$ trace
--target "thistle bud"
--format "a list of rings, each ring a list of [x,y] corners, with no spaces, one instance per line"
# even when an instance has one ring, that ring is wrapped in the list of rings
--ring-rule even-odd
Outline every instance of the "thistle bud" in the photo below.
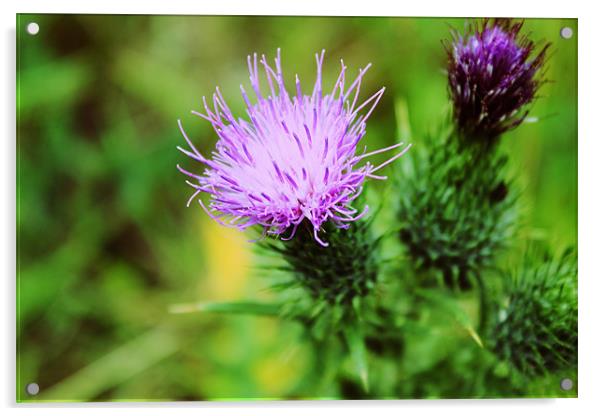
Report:
[[[567,369],[577,365],[577,276],[576,259],[571,251],[567,251],[559,260],[547,259],[538,264],[531,260],[526,262],[511,278],[511,284],[506,305],[500,310],[498,320],[493,332],[495,353],[504,360],[511,362],[515,367],[527,376],[534,376]]]
[[[450,287],[465,289],[472,287],[474,273],[491,264],[498,250],[502,248],[513,234],[516,215],[516,195],[502,176],[507,161],[505,157],[490,155],[475,159],[470,152],[461,152],[453,142],[449,141],[436,147],[428,158],[418,160],[418,169],[414,179],[404,182],[399,214],[401,225],[400,237],[415,268],[434,271],[437,277],[443,277],[445,284]]]
[[[448,55],[448,75],[449,91],[453,104],[454,117],[459,132],[468,138],[483,139],[493,139],[505,132],[518,126],[524,120],[528,113],[527,105],[533,101],[542,82],[541,77],[542,69],[549,44],[544,45],[537,53],[535,43],[520,33],[523,23],[504,19],[495,19],[472,25],[466,35],[454,31],[452,41],[445,44]]]

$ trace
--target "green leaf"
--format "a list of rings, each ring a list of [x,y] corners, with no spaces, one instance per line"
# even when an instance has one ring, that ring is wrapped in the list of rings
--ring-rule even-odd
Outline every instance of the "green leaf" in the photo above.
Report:
[[[369,390],[368,373],[367,356],[364,341],[359,329],[355,326],[348,326],[343,331],[346,343],[349,349],[355,368],[362,383],[363,388],[367,393]]]
[[[239,302],[204,302],[189,304],[177,304],[169,306],[169,313],[178,314],[198,312],[213,312],[220,313],[243,314],[266,316],[280,316],[281,306],[278,304],[265,303],[249,301],[241,301]]]
[[[452,298],[437,291],[422,289],[418,289],[416,293],[423,299],[433,303],[435,306],[440,307],[450,313],[453,318],[464,328],[475,342],[482,348],[484,347],[482,340],[474,328],[470,318],[464,309]]]

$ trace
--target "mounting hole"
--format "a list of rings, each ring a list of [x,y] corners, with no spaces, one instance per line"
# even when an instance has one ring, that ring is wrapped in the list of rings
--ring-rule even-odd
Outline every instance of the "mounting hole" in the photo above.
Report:
[[[573,34],[573,32],[572,28],[568,27],[563,27],[560,32],[560,36],[564,39],[568,39],[572,38]]]
[[[33,396],[37,395],[39,393],[40,389],[39,385],[36,383],[28,383],[26,387],[26,391],[28,395]]]
[[[26,29],[28,34],[32,35],[36,35],[38,34],[40,29],[39,25],[35,22],[31,22],[27,25]]]
[[[561,389],[565,391],[567,391],[572,390],[573,386],[573,382],[572,379],[568,378],[565,378],[561,380],[560,385]]]

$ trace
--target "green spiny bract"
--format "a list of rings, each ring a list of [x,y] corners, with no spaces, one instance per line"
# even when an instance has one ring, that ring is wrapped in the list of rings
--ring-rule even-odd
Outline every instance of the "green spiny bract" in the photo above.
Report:
[[[299,237],[285,243],[283,255],[294,271],[296,277],[315,299],[322,299],[331,304],[350,304],[355,296],[362,297],[368,293],[375,283],[378,272],[375,255],[375,241],[371,238],[366,222],[351,223],[349,229],[339,229],[332,227],[327,231],[329,246],[323,247],[317,244],[310,233],[303,233]]]
[[[576,259],[573,251],[567,251],[560,259],[556,260],[548,258],[537,265],[531,258],[510,278],[511,284],[506,307],[500,310],[498,321],[492,333],[495,353],[502,359],[511,362],[517,369],[527,376],[535,376],[558,371],[576,366],[577,362],[578,309],[577,304],[577,274]]]
[[[399,216],[401,223],[400,239],[404,244],[412,261],[418,269],[436,270],[444,279],[446,285],[465,289],[471,287],[471,279],[474,273],[491,264],[495,254],[512,237],[516,215],[515,203],[516,195],[503,176],[507,159],[485,149],[463,147],[452,137],[437,145],[428,157],[418,161],[415,177],[405,179],[402,193]]]
[[[310,229],[305,229],[301,226],[296,236],[289,241],[275,242],[271,240],[264,241],[263,245],[281,255],[287,265],[283,268],[290,277],[288,283],[280,285],[287,296],[284,314],[307,322],[321,334],[325,334],[343,321],[354,320],[360,312],[364,300],[375,288],[379,272],[378,263],[378,250],[379,240],[371,235],[370,220],[361,220],[349,224],[349,228],[342,229],[326,224],[324,232],[330,245],[326,247],[317,244]],[[294,291],[295,287],[302,290]]]

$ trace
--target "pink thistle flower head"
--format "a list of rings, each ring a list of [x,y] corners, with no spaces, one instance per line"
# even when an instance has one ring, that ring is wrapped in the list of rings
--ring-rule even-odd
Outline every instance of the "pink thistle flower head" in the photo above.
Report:
[[[217,87],[210,104],[203,98],[204,112],[191,112],[210,122],[219,138],[211,159],[202,155],[187,136],[178,119],[178,125],[190,149],[177,148],[185,154],[206,166],[203,174],[192,173],[178,165],[178,169],[190,178],[186,182],[195,190],[187,204],[196,199],[209,216],[223,225],[244,229],[256,225],[263,227],[264,233],[280,236],[284,240],[292,238],[302,221],[307,221],[312,227],[315,240],[323,246],[329,245],[318,236],[323,224],[329,221],[339,228],[347,228],[349,222],[357,220],[367,213],[367,206],[359,213],[351,204],[361,193],[365,178],[387,179],[374,173],[406,153],[410,145],[382,164],[375,166],[364,160],[369,156],[401,147],[403,143],[367,153],[365,147],[361,154],[356,154],[358,145],[366,132],[366,122],[384,92],[384,87],[362,103],[358,103],[361,81],[370,65],[360,70],[358,76],[347,86],[345,81],[347,69],[342,60],[340,73],[331,91],[324,92],[322,84],[322,67],[324,52],[316,54],[317,76],[311,95],[303,95],[298,75],[295,80],[296,90],[291,96],[285,87],[279,51],[272,68],[263,55],[258,62],[257,54],[248,57],[250,82],[257,101],[253,103],[242,85],[241,90],[247,109],[247,119],[235,118]],[[260,90],[259,73],[260,66],[265,73],[270,92],[266,95]],[[198,196],[202,193],[210,194],[210,203],[206,206]]]

